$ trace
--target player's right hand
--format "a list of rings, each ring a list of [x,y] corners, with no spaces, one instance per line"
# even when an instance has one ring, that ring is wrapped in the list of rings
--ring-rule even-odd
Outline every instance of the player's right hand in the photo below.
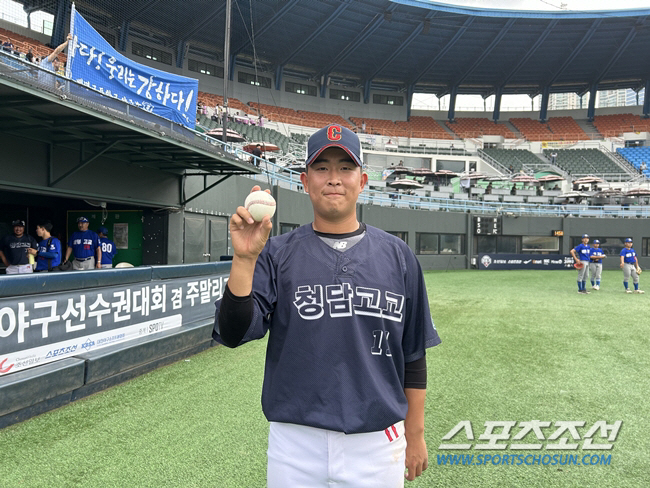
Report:
[[[230,220],[230,226],[231,240],[233,247],[235,256],[244,259],[256,259],[263,249],[269,237],[272,228],[271,219],[267,216],[260,222],[255,222],[246,208],[239,205],[235,214],[233,214]],[[257,185],[252,188],[251,192],[260,190],[260,187]],[[265,190],[269,193],[271,191]]]

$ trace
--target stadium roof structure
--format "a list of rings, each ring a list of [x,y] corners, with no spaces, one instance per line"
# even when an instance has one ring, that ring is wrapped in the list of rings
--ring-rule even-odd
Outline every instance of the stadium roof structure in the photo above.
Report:
[[[276,89],[280,89],[284,74],[319,83],[324,97],[328,85],[364,87],[364,99],[368,103],[370,90],[403,91],[409,97],[415,92],[432,93],[437,95],[478,94],[484,96],[510,94],[547,95],[556,92],[575,92],[582,95],[590,91],[621,88],[642,89],[650,78],[650,8],[606,11],[520,11],[464,7],[419,0],[233,0],[230,76],[235,63],[273,77]],[[120,32],[117,44],[124,51],[128,35],[155,42],[176,52],[176,63],[180,68],[188,51],[223,61],[226,1],[132,0],[128,2],[109,0],[77,0],[76,7],[99,30],[114,29]],[[26,9],[42,7],[56,14],[68,0],[21,0]],[[64,35],[57,16],[53,38]]]

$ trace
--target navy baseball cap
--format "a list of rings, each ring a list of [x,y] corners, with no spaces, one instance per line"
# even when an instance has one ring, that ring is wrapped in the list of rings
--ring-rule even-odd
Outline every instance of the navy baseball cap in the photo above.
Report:
[[[355,163],[360,167],[363,165],[361,159],[361,148],[359,139],[356,133],[346,128],[336,124],[331,124],[314,133],[309,139],[307,145],[307,158],[305,166],[310,164],[326,149],[332,147],[339,147],[347,152]]]
[[[626,238],[625,240],[626,244],[628,242],[633,242],[632,238]]]
[[[597,239],[592,242],[595,244],[600,244],[600,240]]]
[[[585,238],[589,238],[589,235],[587,234],[583,234],[582,236],[583,240]]]
[[[78,224],[80,222],[88,223],[89,221],[86,217],[82,216],[77,219]]]
[[[22,220],[15,220],[12,222],[12,226],[15,227],[17,226],[26,227],[26,225],[24,221]]]
[[[107,235],[108,233],[108,229],[106,227],[102,226],[100,227],[99,227],[97,232],[102,234]]]

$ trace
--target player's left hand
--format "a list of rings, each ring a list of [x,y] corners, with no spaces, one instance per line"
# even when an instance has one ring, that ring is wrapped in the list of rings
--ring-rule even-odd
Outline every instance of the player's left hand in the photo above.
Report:
[[[419,436],[414,439],[410,438],[407,442],[405,465],[407,472],[405,475],[406,480],[411,481],[415,480],[416,477],[422,475],[423,471],[427,469],[428,465],[428,453],[424,436]]]

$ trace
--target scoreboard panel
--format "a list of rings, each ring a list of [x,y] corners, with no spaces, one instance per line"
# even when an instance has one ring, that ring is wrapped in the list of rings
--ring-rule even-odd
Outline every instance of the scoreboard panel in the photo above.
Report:
[[[502,231],[502,223],[500,217],[490,217],[474,216],[474,235],[501,235]]]

